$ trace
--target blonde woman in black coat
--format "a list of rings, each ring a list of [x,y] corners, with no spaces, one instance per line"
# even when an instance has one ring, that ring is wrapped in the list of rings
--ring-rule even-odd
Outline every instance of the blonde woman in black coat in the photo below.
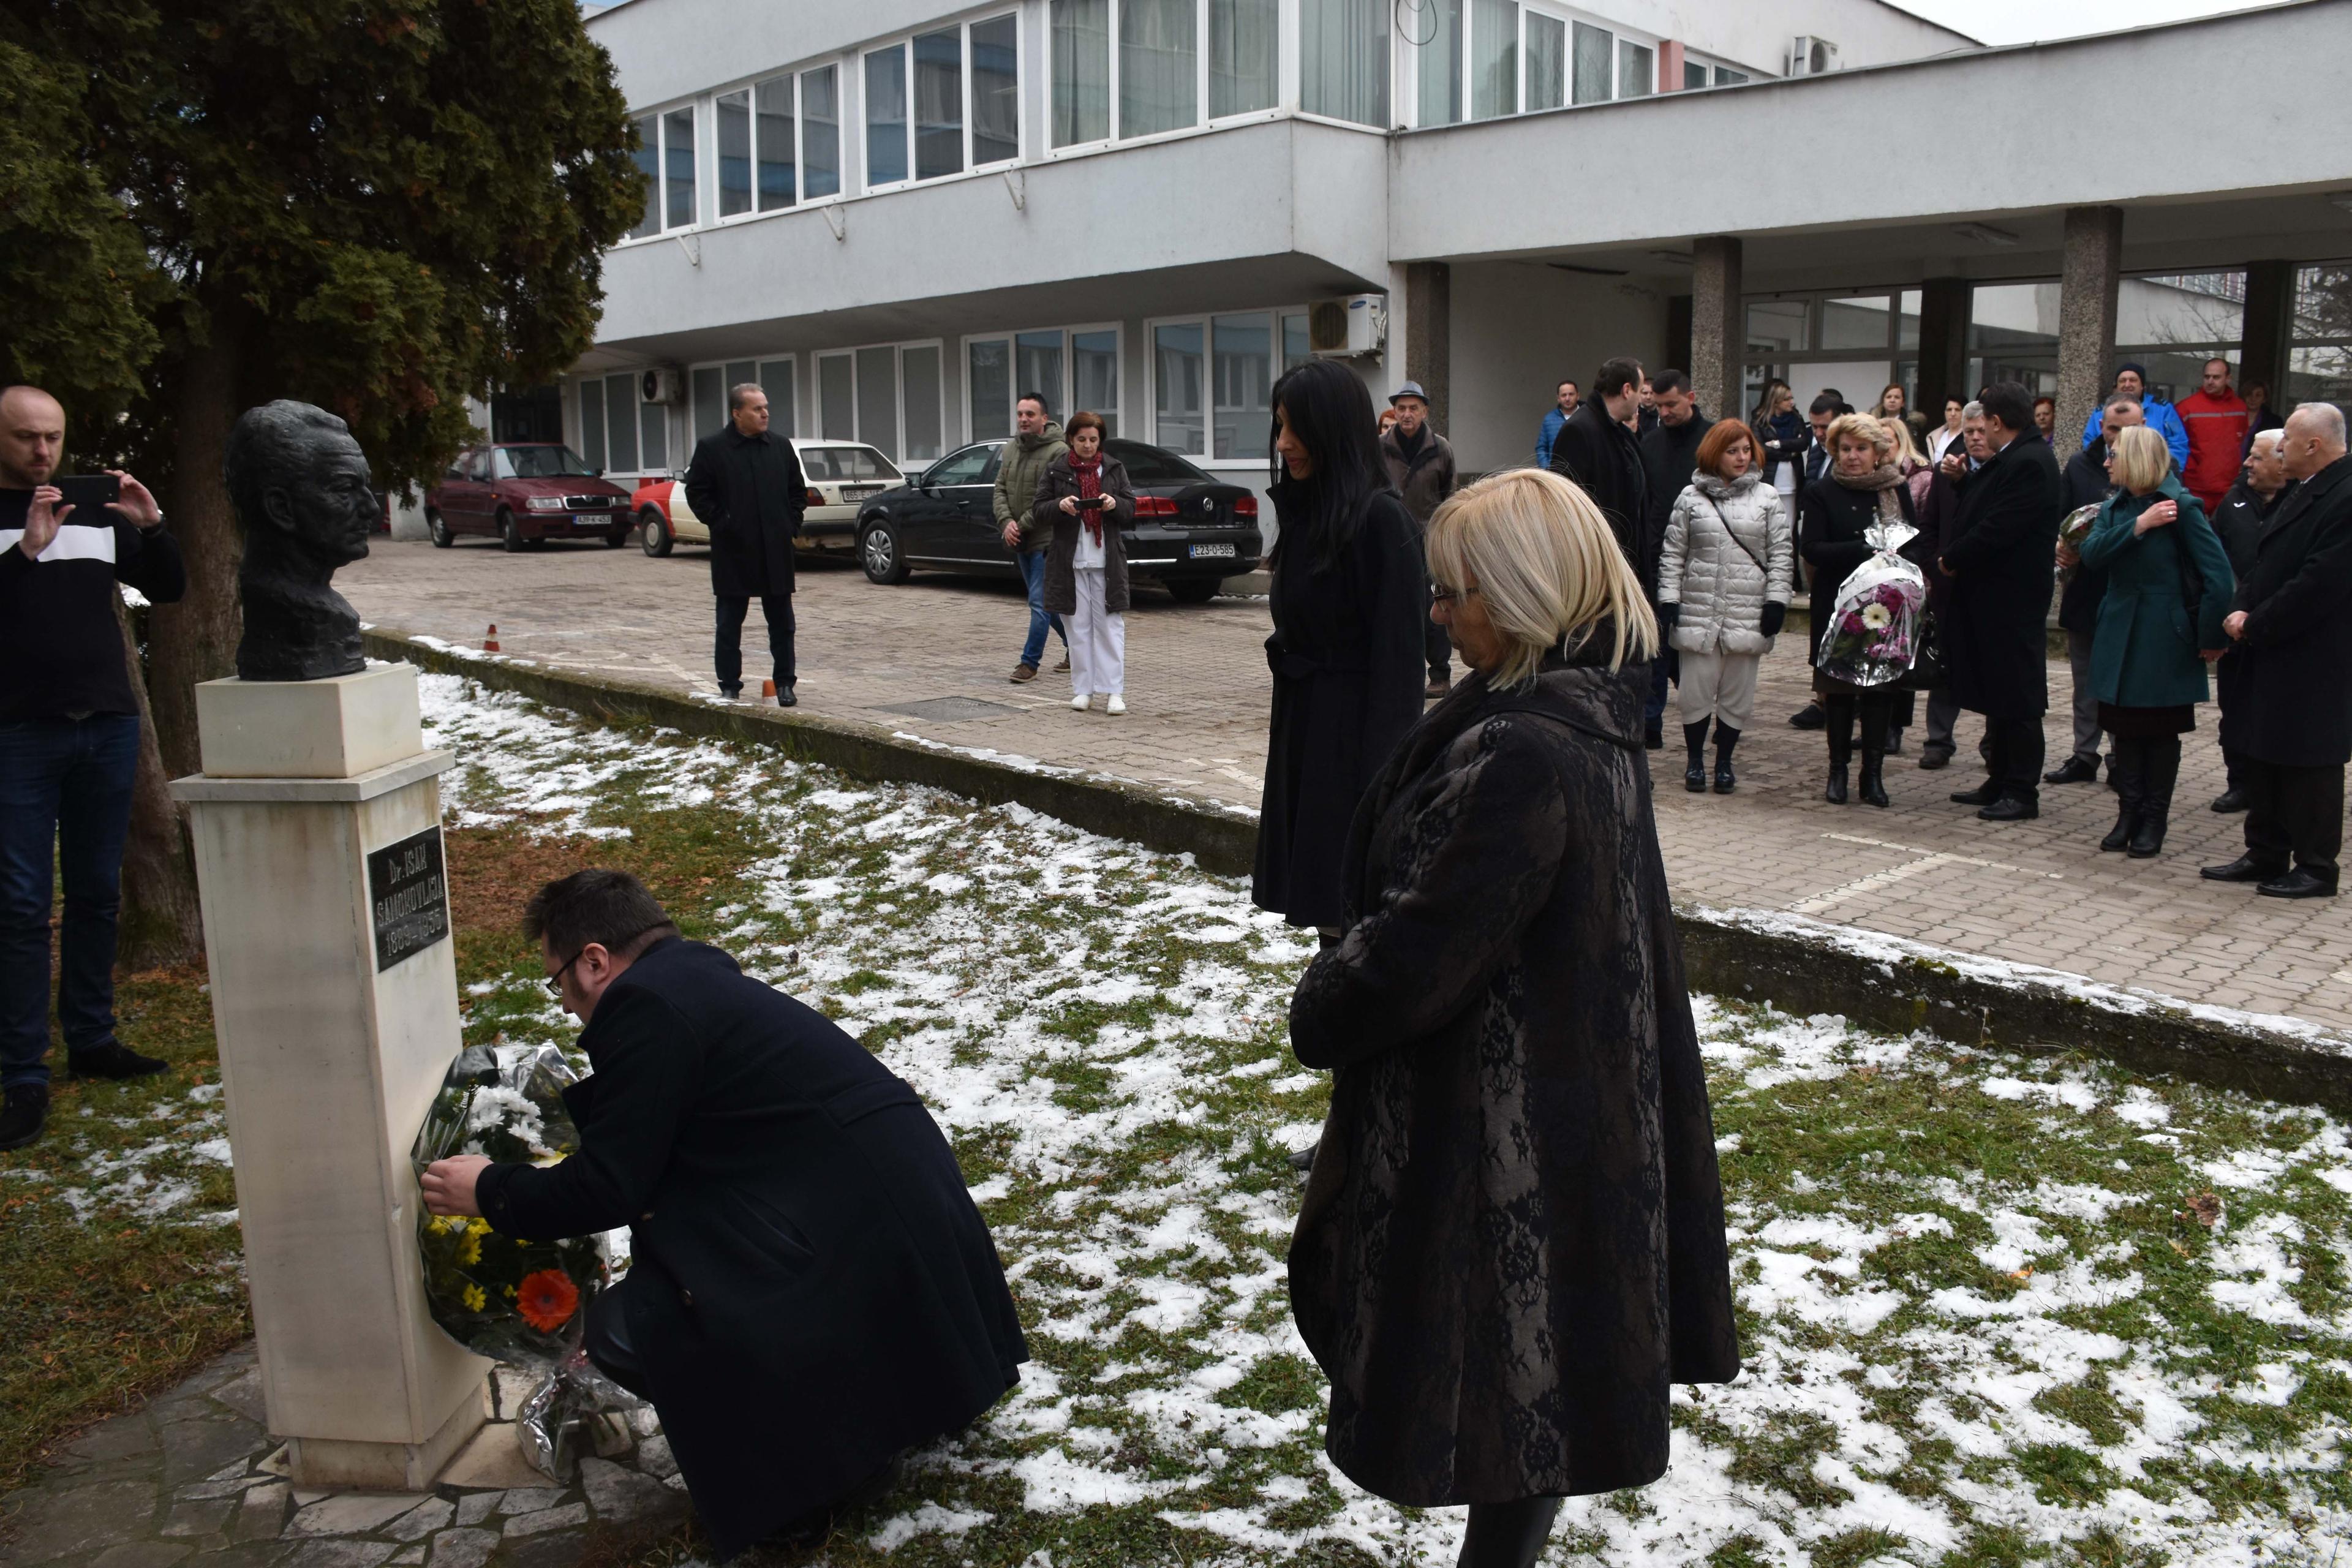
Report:
[[[1291,1004],[1291,1039],[1302,1064],[1334,1070],[1332,1100],[1288,1258],[1289,1289],[1300,1335],[1332,1382],[1326,1447],[1339,1469],[1376,1495],[1410,1506],[1470,1505],[1463,1565],[1524,1568],[1538,1556],[1561,1498],[1645,1485],[1667,1468],[1670,1383],[1727,1382],[1739,1370],[1714,1132],[1651,805],[1642,713],[1656,630],[1639,580],[1593,503],[1555,473],[1521,468],[1489,476],[1449,500],[1433,518],[1427,552],[1441,617],[1473,675],[1416,725],[1372,783],[1351,827],[1343,879],[1345,934],[1309,965]]]

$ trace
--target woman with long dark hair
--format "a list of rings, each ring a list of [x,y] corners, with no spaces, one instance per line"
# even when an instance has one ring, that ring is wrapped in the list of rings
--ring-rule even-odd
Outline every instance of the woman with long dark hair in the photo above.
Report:
[[[1334,932],[1341,918],[1340,868],[1351,820],[1367,783],[1423,711],[1426,676],[1423,633],[1425,577],[1418,529],[1385,475],[1370,395],[1358,376],[1334,361],[1314,361],[1286,373],[1273,387],[1275,474],[1269,491],[1277,521],[1271,600],[1274,630],[1265,646],[1273,678],[1271,729],[1253,886],[1254,901],[1297,926]]]

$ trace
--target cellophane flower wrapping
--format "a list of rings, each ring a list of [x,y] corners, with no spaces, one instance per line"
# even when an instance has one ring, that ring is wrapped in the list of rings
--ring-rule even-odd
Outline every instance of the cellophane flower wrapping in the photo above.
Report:
[[[426,1302],[436,1324],[465,1348],[537,1375],[538,1382],[516,1417],[517,1438],[535,1466],[559,1481],[570,1474],[579,1417],[594,1411],[639,1403],[598,1373],[583,1350],[587,1305],[625,1268],[625,1231],[540,1243],[506,1237],[480,1217],[434,1216],[419,1204],[419,1238]],[[418,1176],[435,1161],[460,1154],[481,1154],[496,1161],[552,1165],[578,1150],[580,1135],[561,1096],[581,1075],[556,1046],[467,1047],[454,1060],[416,1137],[412,1159]]]
[[[1893,685],[1907,676],[1918,651],[1926,604],[1926,579],[1920,568],[1896,552],[1918,532],[1914,527],[1898,521],[1872,523],[1864,536],[1874,551],[1843,583],[1824,628],[1816,662],[1822,675],[1864,689]]]
[[[2079,552],[2105,506],[2105,502],[2094,502],[2073,510],[2062,520],[2058,542]],[[2080,569],[2078,564],[2059,568],[2059,575],[2061,582],[2071,580]]]

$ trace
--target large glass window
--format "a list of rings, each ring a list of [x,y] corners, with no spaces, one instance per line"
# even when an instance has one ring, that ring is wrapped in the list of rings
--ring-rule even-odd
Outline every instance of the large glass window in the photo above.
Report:
[[[1274,108],[1277,99],[1279,58],[1277,8],[1275,0],[1207,0],[1209,17],[1210,115],[1214,118]]]
[[[1431,36],[1418,49],[1417,123],[1423,127],[1454,124],[1462,119],[1463,102],[1461,79],[1464,42],[1465,0],[1424,0],[1425,6],[1433,16]]]
[[[888,346],[857,350],[855,363],[858,438],[897,457],[901,447],[898,422],[898,380],[896,351]]]
[[[633,161],[646,181],[645,208],[639,223],[629,231],[629,237],[643,237],[658,233],[662,228],[659,148],[659,122],[657,115],[638,116],[633,122],[638,137],[638,143],[633,154]]]
[[[1013,397],[1010,341],[1004,339],[972,340],[967,350],[967,387],[970,408],[970,436],[974,440],[1008,438],[1012,435]]]
[[[760,361],[751,379],[759,383],[769,400],[772,429],[791,436],[797,433],[796,410],[796,384],[794,364],[792,359]]]
[[[1072,408],[1092,411],[1104,419],[1107,436],[1118,434],[1119,380],[1118,375],[1118,334],[1115,329],[1070,333],[1073,385]]]
[[[936,343],[869,346],[817,356],[818,429],[824,439],[866,442],[901,464],[928,462],[939,457],[944,447],[942,349]],[[789,363],[778,367],[789,375]]]
[[[1612,98],[1612,35],[1604,29],[1578,21],[1572,24],[1572,102],[1579,104],[1607,101]]]
[[[727,416],[727,382],[722,366],[706,366],[694,369],[689,377],[691,427],[695,438],[719,431]]]
[[[1191,127],[1198,122],[1198,0],[1118,0],[1118,136],[1131,137]]]
[[[1472,48],[1473,118],[1485,119],[1512,114],[1518,111],[1518,37],[1520,8],[1515,0],[1473,0]]]
[[[1007,15],[966,26],[961,25],[926,33],[865,56],[866,110],[869,189],[952,175],[971,167],[1008,161],[1018,156],[1017,16]]]
[[[817,366],[820,435],[827,440],[854,440],[857,438],[855,400],[855,363],[852,356],[845,353],[819,355]]]
[[[1158,445],[1181,453],[1202,455],[1205,453],[1204,366],[1203,358],[1204,327],[1197,322],[1159,325],[1153,331],[1155,438]]]
[[[667,410],[664,405],[649,402],[641,402],[638,408],[640,444],[639,462],[644,471],[653,472],[667,467]]]
[[[1390,63],[1388,22],[1391,0],[1300,0],[1301,108],[1307,112],[1381,128],[1390,125],[1389,100]]]
[[[1748,302],[1746,312],[1748,346],[1749,354],[1782,358],[1791,352],[1801,352],[1811,346],[1807,339],[1808,305],[1804,300],[1767,300]]]
[[[1053,0],[1051,10],[1052,98],[1052,142],[1057,147],[1105,140],[1110,135],[1110,70],[1109,20],[1110,0]]]
[[[795,200],[797,166],[793,78],[779,77],[757,85],[756,97],[757,209],[763,212],[791,206]]]
[[[2299,267],[2294,279],[2292,338],[2286,386],[2266,387],[2268,407],[2284,416],[2299,403],[2323,401],[2343,406],[2352,404],[2352,266],[2342,261]]]
[[[1654,50],[1648,47],[1621,39],[1618,44],[1618,72],[1617,95],[1620,99],[1652,95],[1654,89]]]
[[[1231,458],[1262,458],[1267,456],[1271,410],[1267,395],[1272,384],[1274,346],[1272,318],[1264,314],[1218,316],[1212,321],[1213,363],[1215,456]]]
[[[1034,392],[1045,397],[1053,417],[1065,422],[1075,410],[1085,409],[1102,416],[1110,433],[1118,434],[1119,401],[1119,339],[1116,328],[1041,330],[969,340],[966,350],[971,439],[999,438],[1012,434],[1014,399]]]
[[[1281,318],[1283,337],[1283,371],[1286,372],[1308,362],[1312,357],[1309,317],[1304,312],[1286,313]]]
[[[669,228],[690,227],[696,221],[696,159],[694,107],[690,105],[667,112],[663,117],[663,143],[666,202],[665,222]]]
[[[583,379],[578,384],[581,449],[592,467],[606,467],[607,458],[604,384],[601,379]]]
[[[917,178],[935,178],[961,172],[964,165],[962,40],[960,27],[917,36],[912,41],[914,68],[915,171]]]
[[[1162,322],[1153,326],[1153,398],[1156,425],[1152,438],[1167,448],[1221,462],[1247,462],[1264,459],[1270,451],[1271,387],[1281,373],[1311,358],[1307,314],[1297,310],[1235,312],[1199,321]]]
[[[1824,350],[1883,349],[1888,346],[1890,297],[1873,295],[1861,297],[1833,298],[1822,301],[1821,339],[1818,346]]]
[[[909,174],[906,49],[902,45],[867,54],[864,59],[866,150],[866,184],[870,189],[906,181]]]
[[[814,199],[838,195],[841,189],[841,132],[837,67],[828,66],[801,73],[802,164],[804,197]]]
[[[1049,411],[1057,420],[1071,411],[1063,395],[1064,335],[1060,331],[1023,332],[1014,339],[1016,396],[1035,393],[1045,397]]]
[[[752,138],[751,92],[749,89],[718,96],[715,105],[718,149],[719,215],[722,219],[753,210]]]
[[[1008,15],[971,25],[971,162],[976,166],[1012,160],[1019,156],[1018,16]]]
[[[1567,26],[1562,20],[1530,12],[1526,17],[1527,109],[1536,110],[1559,108],[1565,102]]]
[[[937,345],[908,347],[901,351],[899,368],[903,393],[902,448],[895,455],[901,463],[928,462],[939,457],[942,450],[942,411],[941,352]]]
[[[637,375],[632,372],[608,375],[604,382],[609,468],[625,474],[638,472],[638,400]]]

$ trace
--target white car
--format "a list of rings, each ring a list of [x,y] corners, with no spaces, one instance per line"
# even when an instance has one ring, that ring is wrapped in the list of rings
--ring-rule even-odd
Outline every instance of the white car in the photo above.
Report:
[[[797,549],[847,556],[854,552],[858,510],[867,498],[905,482],[900,469],[875,447],[854,442],[796,439],[793,443],[808,488],[805,513],[794,542]],[[631,498],[646,554],[667,557],[677,542],[709,544],[709,528],[689,507],[682,479],[660,478],[645,479]]]

